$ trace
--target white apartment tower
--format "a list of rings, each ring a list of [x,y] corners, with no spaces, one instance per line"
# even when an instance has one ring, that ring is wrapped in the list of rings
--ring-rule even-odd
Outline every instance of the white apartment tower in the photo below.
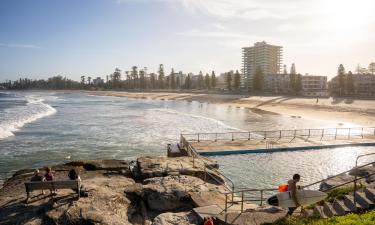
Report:
[[[262,42],[257,42],[251,47],[246,47],[242,48],[243,64],[243,71],[242,84],[243,88],[245,88],[249,91],[251,91],[253,86],[253,78],[255,74],[256,69],[259,65],[264,75],[274,74],[278,74],[281,72],[282,54],[282,47],[268,44],[264,41]]]

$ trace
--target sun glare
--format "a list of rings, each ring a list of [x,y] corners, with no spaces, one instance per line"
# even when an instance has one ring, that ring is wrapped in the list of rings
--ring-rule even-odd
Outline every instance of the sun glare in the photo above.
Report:
[[[341,40],[352,41],[366,34],[370,30],[371,24],[375,19],[375,15],[373,12],[375,9],[375,1],[371,0],[324,0],[319,5],[319,11],[322,16],[321,20],[320,25],[326,28],[328,32],[334,35],[337,39]]]

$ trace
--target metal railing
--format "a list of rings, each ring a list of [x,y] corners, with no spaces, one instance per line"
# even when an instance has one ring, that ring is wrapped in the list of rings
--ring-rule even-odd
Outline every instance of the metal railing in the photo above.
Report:
[[[261,207],[265,201],[270,197],[276,193],[277,193],[278,189],[267,188],[265,189],[247,189],[239,190],[232,192],[225,193],[225,206],[224,211],[227,215],[228,210],[233,204],[240,203],[242,208],[240,209],[241,213],[244,212],[244,204],[247,202],[252,203],[256,202],[260,202]],[[353,183],[354,189],[354,204],[356,204],[356,198],[357,184],[356,186],[357,181],[370,177],[375,175],[375,173],[368,174],[364,175],[358,175],[356,170],[375,164],[375,161],[359,166],[357,166],[358,159],[367,156],[371,155],[375,155],[375,153],[371,153],[369,154],[361,155],[357,157],[356,162],[356,167],[338,174],[329,177],[312,183],[301,187],[301,189],[306,189],[314,187],[318,184],[320,184],[323,182],[354,171],[356,172],[353,180],[347,181],[331,187],[325,189],[320,191],[328,192],[334,189],[344,186],[348,184]],[[234,194],[235,198],[232,197],[232,201],[228,199],[228,195],[231,195]],[[254,194],[258,194],[259,197],[254,197]],[[227,222],[227,218],[225,216],[225,222]]]
[[[212,171],[221,176],[224,180],[225,185],[224,186],[228,191],[232,193],[231,197],[233,201],[234,194],[233,193],[235,190],[235,185],[233,181],[217,169],[213,167],[205,162],[206,158],[200,155],[199,154],[189,142],[187,142],[185,138],[181,135],[180,140],[181,145],[184,147],[187,152],[188,156],[192,157],[193,163],[193,167],[195,167],[195,160],[199,158],[203,163],[204,167],[204,179],[205,183],[207,180],[207,176],[208,176],[216,182],[218,183],[222,183],[223,182],[219,180],[209,172],[208,173],[207,168]],[[231,185],[229,189],[227,185]]]
[[[361,158],[366,157],[371,155],[375,155],[375,153],[367,153],[369,154],[359,155],[356,159],[355,168],[353,169],[357,170],[356,172],[355,170],[355,174],[354,189],[353,196],[354,202],[354,206],[356,206],[357,201],[356,198],[357,194],[356,196],[357,188],[357,183],[358,169],[358,160]],[[355,207],[355,209],[357,212],[357,207]]]
[[[247,140],[259,140],[289,138],[308,138],[319,137],[317,138],[331,137],[335,139],[339,138],[343,138],[348,139],[356,137],[364,138],[366,136],[375,136],[375,127],[352,127],[350,128],[335,128],[313,129],[305,129],[283,130],[273,130],[259,131],[237,132],[210,133],[203,133],[181,134],[181,138],[182,137],[188,142],[192,142],[215,141],[213,142],[222,141]]]

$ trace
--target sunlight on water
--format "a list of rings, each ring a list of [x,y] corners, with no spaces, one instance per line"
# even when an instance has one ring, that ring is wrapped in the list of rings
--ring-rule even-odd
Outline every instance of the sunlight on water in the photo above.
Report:
[[[211,157],[219,162],[223,173],[231,177],[238,187],[255,188],[273,188],[288,181],[295,172],[301,174],[301,185],[305,185],[328,177],[328,176],[343,172],[354,167],[356,158],[359,155],[369,153],[375,153],[375,147],[347,147],[343,148],[287,152],[235,155]],[[369,162],[375,161],[375,155],[359,160],[359,165]]]
[[[166,155],[166,144],[178,142],[180,133],[213,132],[284,129],[336,127],[337,124],[324,121],[290,117],[271,114],[260,114],[247,109],[231,107],[224,105],[182,101],[164,101],[141,99],[131,99],[114,97],[94,96],[76,93],[28,92],[0,93],[0,131],[7,130],[11,135],[3,135],[0,139],[0,175],[10,171],[24,168],[41,166],[73,160],[86,159],[132,159],[146,155]],[[360,152],[370,151],[371,147],[339,150],[321,150],[298,152],[215,157],[219,162],[223,171],[232,177],[241,185],[248,186],[259,184],[263,186],[271,186],[279,183],[290,177],[290,173],[299,172],[304,175],[305,181],[318,179],[341,170],[350,168],[353,164],[353,158]]]

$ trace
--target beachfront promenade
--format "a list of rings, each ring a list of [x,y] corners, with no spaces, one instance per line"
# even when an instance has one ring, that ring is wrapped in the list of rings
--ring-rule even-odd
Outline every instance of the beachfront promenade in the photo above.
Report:
[[[188,146],[194,150],[199,154],[204,156],[217,155],[239,154],[277,152],[284,151],[292,151],[313,149],[332,148],[350,146],[366,146],[375,145],[375,127],[359,127],[357,128],[338,128],[316,129],[283,130],[263,131],[236,132],[220,133],[207,133],[185,134],[181,134],[181,142],[184,146]]]

